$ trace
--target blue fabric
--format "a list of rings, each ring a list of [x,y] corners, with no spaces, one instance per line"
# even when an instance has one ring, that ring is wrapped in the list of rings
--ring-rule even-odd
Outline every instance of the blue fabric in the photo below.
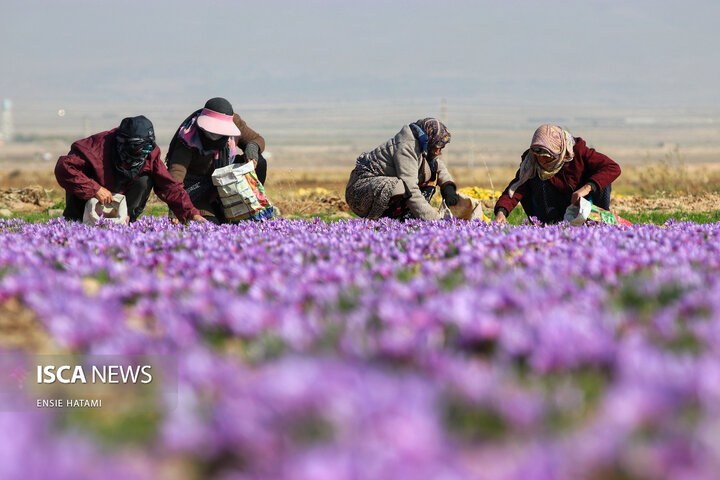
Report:
[[[409,126],[413,129],[415,136],[418,140],[420,142],[423,153],[427,154],[428,144],[428,136],[418,125],[413,123]]]
[[[271,205],[269,208],[266,208],[258,212],[250,217],[250,219],[255,220],[268,220],[273,218],[274,216],[274,210]]]

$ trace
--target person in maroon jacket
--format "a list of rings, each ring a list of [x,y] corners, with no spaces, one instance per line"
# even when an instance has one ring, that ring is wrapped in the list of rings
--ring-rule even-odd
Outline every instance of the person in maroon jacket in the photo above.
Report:
[[[583,196],[599,207],[608,210],[610,204],[611,184],[621,173],[620,166],[608,157],[587,146],[585,141],[579,137],[573,137],[570,133],[555,125],[546,124],[541,126],[535,131],[530,148],[523,153],[521,165],[515,176],[496,203],[494,210],[496,222],[504,223],[512,210],[520,203],[528,216],[532,216],[544,223],[556,223],[563,220],[566,209],[570,204],[577,205]]]
[[[205,220],[192,203],[182,184],[173,179],[160,157],[160,150],[155,141],[154,129],[150,120],[143,116],[123,118],[119,128],[99,133],[73,143],[69,153],[59,158],[55,168],[55,175],[60,186],[66,190],[66,207],[63,214],[66,219],[81,221],[86,202],[94,196],[102,204],[111,203],[113,193],[125,194],[130,221],[134,222],[143,211],[153,188],[160,199],[166,202],[180,221]]]

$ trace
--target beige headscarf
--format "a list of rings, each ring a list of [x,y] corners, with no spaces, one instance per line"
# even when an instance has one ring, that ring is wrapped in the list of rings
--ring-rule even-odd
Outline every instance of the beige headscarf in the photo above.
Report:
[[[563,165],[573,159],[573,150],[575,143],[574,139],[570,133],[555,125],[550,124],[546,124],[539,127],[535,132],[532,139],[531,146],[521,162],[519,176],[518,180],[510,185],[508,192],[511,198],[519,187],[527,181],[537,175],[543,180],[547,180],[559,172]],[[540,147],[547,150],[555,156],[555,160],[548,164],[544,165],[539,164],[531,150],[534,147]]]

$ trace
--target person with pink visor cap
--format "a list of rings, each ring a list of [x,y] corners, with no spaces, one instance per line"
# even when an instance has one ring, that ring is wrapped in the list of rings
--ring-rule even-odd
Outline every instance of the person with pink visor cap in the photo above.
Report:
[[[586,198],[602,209],[609,210],[610,206],[611,184],[621,173],[620,165],[605,155],[588,146],[582,138],[573,136],[567,131],[556,125],[546,124],[539,127],[534,133],[530,148],[523,153],[520,166],[515,176],[496,203],[494,210],[496,222],[505,223],[510,212],[520,203],[528,217],[534,217],[544,223],[556,223],[562,221],[568,206],[578,204],[581,198]]]
[[[171,140],[166,158],[166,164],[172,177],[183,184],[193,204],[205,218],[215,223],[224,223],[225,219],[211,176],[215,169],[235,163],[253,162],[257,176],[262,184],[266,181],[267,163],[262,154],[265,147],[265,139],[249,127],[245,121],[236,113],[228,100],[218,96],[207,101],[202,109],[196,110],[183,121]]]

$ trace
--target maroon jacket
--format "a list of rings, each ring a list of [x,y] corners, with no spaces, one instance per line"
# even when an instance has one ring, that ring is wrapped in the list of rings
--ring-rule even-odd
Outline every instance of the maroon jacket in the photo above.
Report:
[[[585,141],[579,137],[575,137],[574,157],[572,161],[565,163],[559,172],[548,180],[552,186],[561,192],[570,195],[574,191],[591,182],[595,184],[599,190],[603,189],[614,181],[621,173],[620,166],[608,157],[587,146]],[[501,207],[509,214],[525,196],[530,194],[528,183],[519,186],[511,199],[508,193],[509,185],[518,180],[520,171],[518,170],[515,176],[496,203],[494,210],[495,215]],[[521,158],[525,157],[526,151]]]
[[[59,158],[55,168],[55,175],[58,182],[67,192],[83,200],[88,200],[94,196],[102,186],[114,193],[125,193],[115,191],[114,156],[114,141],[116,129],[99,133],[73,143],[69,153]],[[149,175],[153,183],[154,190],[158,197],[165,202],[180,220],[185,221],[200,213],[193,205],[182,184],[171,177],[165,165],[160,158],[160,149],[156,146],[137,176]]]

